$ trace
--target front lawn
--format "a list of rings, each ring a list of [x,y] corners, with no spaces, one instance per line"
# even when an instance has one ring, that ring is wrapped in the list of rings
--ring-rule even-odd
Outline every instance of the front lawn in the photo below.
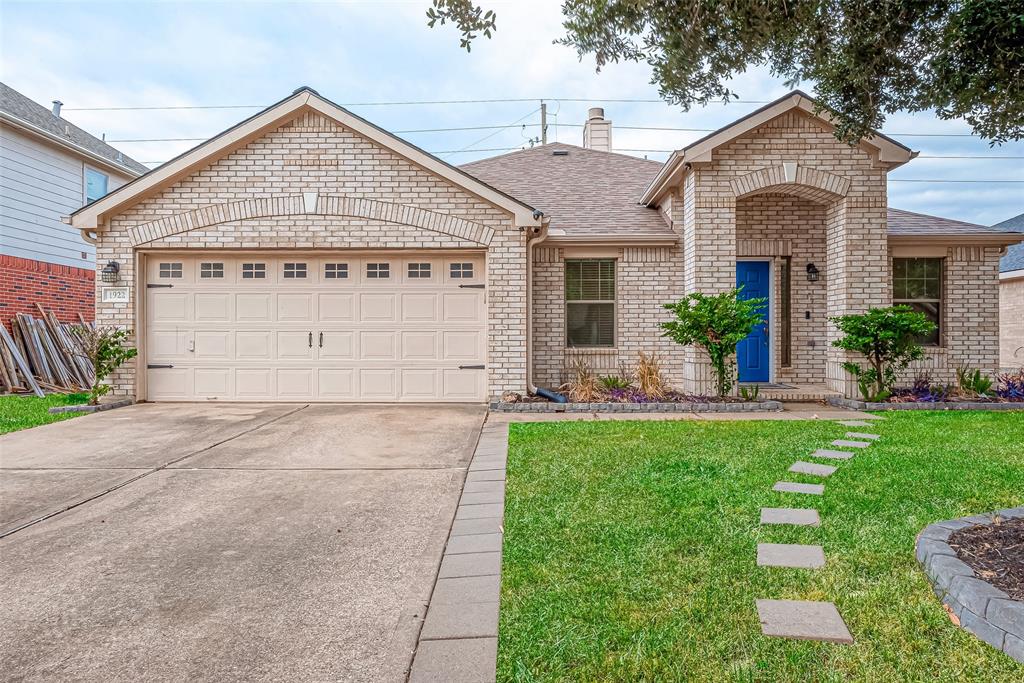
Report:
[[[51,394],[44,397],[11,395],[5,396],[0,396],[0,434],[7,433],[79,416],[83,414],[77,412],[53,414],[47,413],[50,407],[85,403],[88,399],[87,394]]]
[[[583,422],[513,424],[510,436],[499,645],[499,680],[675,681],[680,680],[795,681],[898,680],[1024,681],[1024,668],[951,623],[914,558],[914,538],[927,523],[1024,503],[1024,413],[894,412],[870,428],[852,429],[882,434],[882,439],[848,462],[824,461],[840,467],[826,482],[824,497],[776,493],[770,489],[777,480],[821,482],[819,478],[786,472],[790,465],[848,431],[834,422],[739,421]],[[762,637],[755,607],[757,598],[834,601],[856,641],[852,646]],[[828,562],[819,570],[759,568],[755,564],[757,542],[822,544]],[[820,528],[759,526],[760,507],[816,507],[822,515]]]

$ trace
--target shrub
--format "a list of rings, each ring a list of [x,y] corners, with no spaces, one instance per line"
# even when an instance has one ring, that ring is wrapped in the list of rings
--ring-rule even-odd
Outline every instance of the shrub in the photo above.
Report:
[[[996,391],[997,396],[1003,399],[1013,401],[1024,401],[1024,368],[1015,371],[998,375],[999,385]]]
[[[570,401],[575,402],[590,403],[601,399],[602,395],[601,387],[597,378],[593,373],[586,359],[580,355],[572,360],[571,366],[574,378],[565,386]]]
[[[102,382],[123,363],[137,355],[137,349],[126,345],[132,334],[130,330],[113,327],[78,326],[75,331],[81,342],[82,356],[88,359],[94,369],[94,380],[89,392],[89,405],[97,405],[100,398],[110,391],[110,386]]]
[[[662,378],[658,359],[654,353],[648,354],[641,351],[638,356],[638,360],[635,374],[637,387],[640,393],[652,401],[662,400],[669,392],[669,388]]]
[[[984,375],[977,369],[972,370],[968,367],[962,366],[957,368],[956,373],[958,387],[961,393],[969,397],[986,396],[991,389],[993,384],[993,379]]]
[[[737,288],[717,295],[691,294],[676,303],[664,304],[664,308],[675,314],[676,320],[661,323],[665,335],[681,345],[696,345],[706,350],[710,358],[716,378],[717,396],[725,396],[731,391],[736,345],[749,335],[756,325],[764,320],[762,309],[767,302],[764,298],[741,299],[739,295],[741,290]]]
[[[853,362],[844,363],[843,368],[856,377],[861,394],[868,401],[885,401],[891,396],[893,387],[900,373],[908,367],[909,363],[922,357],[924,352],[917,339],[934,331],[935,326],[924,314],[916,312],[908,306],[899,305],[885,308],[874,308],[865,313],[840,316],[830,319],[845,336],[833,341],[833,346],[864,355],[869,363],[867,368]]]
[[[618,389],[622,390],[630,388],[630,381],[626,378],[620,375],[607,375],[599,378],[600,384],[604,389],[609,391]]]

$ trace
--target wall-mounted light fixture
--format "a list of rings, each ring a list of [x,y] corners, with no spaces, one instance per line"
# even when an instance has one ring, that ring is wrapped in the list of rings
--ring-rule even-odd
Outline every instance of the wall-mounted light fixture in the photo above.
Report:
[[[807,279],[811,282],[816,282],[819,278],[819,271],[817,267],[812,263],[808,263],[806,267]]]
[[[120,264],[116,261],[110,261],[101,269],[101,278],[103,282],[110,283],[116,283],[119,279]]]

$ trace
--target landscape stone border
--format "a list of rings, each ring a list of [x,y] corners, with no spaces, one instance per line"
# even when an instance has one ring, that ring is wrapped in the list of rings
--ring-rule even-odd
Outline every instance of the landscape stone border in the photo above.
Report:
[[[916,558],[923,567],[932,585],[935,593],[957,618],[960,626],[1017,661],[1024,664],[1024,602],[1011,599],[1006,593],[977,577],[971,568],[957,557],[956,551],[946,542],[955,531],[971,526],[991,524],[996,516],[1005,519],[1024,517],[1024,506],[991,513],[938,522],[925,527],[916,540]]]
[[[490,403],[490,410],[498,412],[560,413],[565,412],[577,413],[581,412],[594,413],[598,412],[627,413],[681,413],[762,412],[783,410],[782,402],[774,400],[746,402],[699,403],[689,402],[625,403],[610,402],[588,403],[520,402],[513,403],[496,401]]]
[[[409,676],[409,683],[490,683],[496,680],[498,621],[499,614],[504,502],[509,426],[507,422],[488,422],[484,425],[469,468],[420,633]]]
[[[869,402],[833,396],[826,399],[830,405],[862,411],[903,410],[983,410],[994,411],[1017,410],[1024,411],[1024,403],[1018,402],[910,402],[891,403],[887,402]]]
[[[129,406],[136,402],[131,397],[107,402],[102,402],[98,405],[79,404],[73,405],[51,407],[47,410],[50,414],[54,414],[74,412],[93,413]]]

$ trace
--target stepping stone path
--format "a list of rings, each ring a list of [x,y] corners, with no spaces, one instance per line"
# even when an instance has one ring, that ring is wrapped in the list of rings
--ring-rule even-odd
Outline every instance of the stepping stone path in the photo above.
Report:
[[[854,457],[854,452],[825,449],[817,449],[810,455],[817,457],[821,457],[835,459],[841,459],[845,460]]]
[[[814,509],[796,508],[761,508],[760,524],[780,525],[784,524],[802,526],[820,526],[820,517],[818,511]]]
[[[830,444],[835,446],[851,448],[866,448],[870,446],[870,442],[858,441],[853,441],[849,440],[839,439],[840,440],[835,440]]]
[[[797,639],[823,641],[847,644],[855,642],[834,604],[827,602],[781,600],[756,600],[756,606],[764,635]]]
[[[766,566],[817,569],[825,565],[825,557],[821,546],[815,545],[785,544],[777,544],[763,543],[757,545],[757,566]]]
[[[773,490],[779,492],[798,493],[814,495],[822,495],[824,491],[824,486],[819,484],[813,484],[779,481],[774,485]]]
[[[852,644],[853,638],[834,604],[828,601],[757,600],[756,604],[763,634],[769,636]],[[824,548],[816,545],[759,543],[757,547],[757,566],[815,569],[825,566]],[[806,508],[762,508],[760,523],[766,525],[820,526],[820,517],[817,510]],[[876,433],[846,432],[846,439],[833,440],[830,445],[842,448],[865,449],[881,437]],[[828,477],[836,471],[837,467],[814,462],[796,461],[787,471],[821,477]],[[825,485],[782,481],[778,481],[772,488],[778,492],[823,495]],[[817,449],[811,455],[815,457],[843,460],[853,459],[855,452],[846,450]],[[847,427],[860,427],[871,426],[866,420],[842,420],[836,422]]]
[[[828,477],[836,471],[837,467],[822,464],[799,461],[790,466],[788,471],[792,472],[824,477]]]

